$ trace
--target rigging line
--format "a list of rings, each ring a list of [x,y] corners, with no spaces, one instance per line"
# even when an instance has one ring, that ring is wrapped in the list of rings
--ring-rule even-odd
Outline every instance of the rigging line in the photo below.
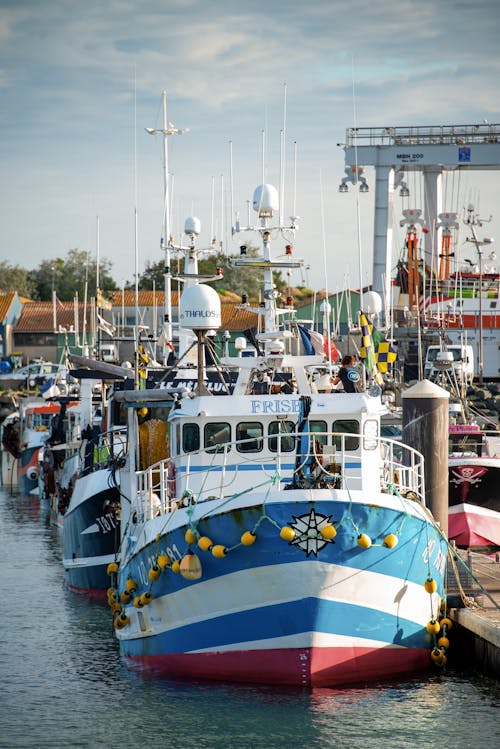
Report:
[[[355,158],[355,172],[354,183],[356,190],[356,218],[358,255],[359,275],[360,301],[360,307],[362,302],[363,284],[362,251],[361,242],[360,219],[359,191],[358,184],[358,171],[359,167],[358,162],[358,151],[357,138],[355,138],[354,146]],[[352,74],[352,87],[353,109],[353,117],[355,132],[357,131],[357,124],[356,101],[355,94],[354,71],[354,57],[351,52]]]

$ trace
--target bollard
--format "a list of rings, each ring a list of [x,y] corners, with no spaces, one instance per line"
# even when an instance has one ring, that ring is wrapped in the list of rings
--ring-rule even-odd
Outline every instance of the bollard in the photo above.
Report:
[[[403,392],[403,420],[402,441],[422,453],[425,460],[425,502],[447,537],[448,531],[448,419],[449,392],[427,380],[423,380]]]

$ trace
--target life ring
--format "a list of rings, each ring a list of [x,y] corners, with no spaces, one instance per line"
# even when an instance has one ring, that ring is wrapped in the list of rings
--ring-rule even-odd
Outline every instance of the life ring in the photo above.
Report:
[[[176,486],[176,471],[175,464],[171,459],[167,466],[167,494],[170,499],[174,499],[177,493]]]
[[[334,343],[330,338],[326,337],[324,340],[324,352],[327,358],[329,358],[332,362],[336,363],[340,357],[340,353],[336,347]]]

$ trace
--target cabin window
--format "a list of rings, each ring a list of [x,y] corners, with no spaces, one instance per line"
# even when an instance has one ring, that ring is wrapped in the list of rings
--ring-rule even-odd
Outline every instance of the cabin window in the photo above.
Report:
[[[359,422],[356,420],[343,419],[334,421],[333,426],[333,432],[338,433],[359,434]],[[345,451],[353,451],[359,448],[359,439],[357,436],[350,438],[348,437],[344,438]],[[337,450],[342,448],[342,437],[338,436],[334,436],[334,444]]]
[[[182,428],[182,449],[184,453],[200,450],[200,434],[199,425],[195,423],[185,423]]]
[[[364,422],[363,429],[363,448],[366,450],[376,450],[378,443],[378,423],[375,419],[370,419]]]
[[[268,441],[269,450],[272,452],[280,452],[280,453],[293,451],[295,447],[295,437],[291,435],[296,431],[296,427],[295,423],[291,421],[279,420],[270,423],[268,429],[269,440]]]
[[[206,424],[204,431],[204,441],[206,452],[215,452],[218,450],[222,450],[222,445],[231,441],[231,428],[229,423],[225,422],[214,422]],[[230,446],[226,446],[226,450],[230,450]]]
[[[239,453],[261,452],[263,445],[263,425],[259,422],[239,422],[236,427],[236,441],[245,440],[241,444],[237,444],[237,449]]]
[[[310,420],[310,431],[316,435],[315,438],[319,442],[324,445],[328,444],[327,443],[327,434],[326,436],[327,428],[327,423],[322,420]]]

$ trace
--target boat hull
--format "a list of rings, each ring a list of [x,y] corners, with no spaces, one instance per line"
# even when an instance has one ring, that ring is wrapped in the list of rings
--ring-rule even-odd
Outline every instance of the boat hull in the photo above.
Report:
[[[113,485],[110,470],[102,469],[79,477],[76,481],[69,506],[62,519],[63,557],[66,584],[73,591],[105,599],[105,592],[109,585],[107,566],[111,561],[115,561],[120,539],[120,528],[119,517],[114,509],[119,506],[120,498],[119,489]]]
[[[18,487],[20,495],[39,495],[39,456],[40,446],[28,447],[23,450],[18,461]]]
[[[142,608],[126,605],[128,624],[117,632],[122,653],[130,667],[165,678],[197,678],[255,683],[314,686],[328,686],[371,681],[420,671],[429,667],[433,639],[426,631],[427,622],[438,615],[446,555],[446,541],[420,508],[408,506],[408,512],[401,514],[401,499],[389,498],[385,505],[305,500],[292,497],[296,491],[264,505],[202,516],[196,531],[231,550],[222,558],[214,558],[213,551],[202,551],[184,541],[185,523],[140,548],[141,532],[136,545],[122,559],[118,583],[119,594],[130,577],[138,582],[138,592],[151,591],[153,602]],[[195,550],[202,564],[201,579],[191,582],[167,568],[153,584],[147,574],[159,550],[178,559]],[[334,522],[338,530],[337,537],[326,541],[317,529]],[[238,543],[243,532],[254,528],[257,539],[251,547]],[[430,596],[424,589],[424,582],[430,574],[438,582],[438,592]],[[370,536],[374,544],[365,550],[356,543],[360,530]],[[283,525],[297,529],[293,541],[284,541],[279,532]],[[399,543],[391,550],[382,541],[390,532],[398,535]]]

